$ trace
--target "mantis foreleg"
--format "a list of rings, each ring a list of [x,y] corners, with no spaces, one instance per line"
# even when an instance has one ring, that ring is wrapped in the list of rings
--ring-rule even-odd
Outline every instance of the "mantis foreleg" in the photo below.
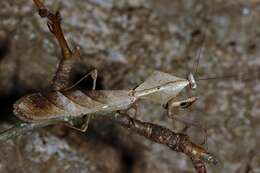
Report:
[[[203,131],[205,135],[204,136],[203,142],[200,144],[203,145],[206,143],[207,139],[207,132],[206,128],[202,126],[199,124],[177,117],[175,117],[172,111],[174,107],[179,107],[183,109],[185,109],[192,105],[198,98],[199,97],[190,97],[184,100],[176,101],[173,99],[169,100],[165,107],[167,109],[167,113],[168,117],[169,117],[174,120],[178,121],[186,125],[187,126],[183,129],[187,130],[187,127],[192,126],[196,127]]]

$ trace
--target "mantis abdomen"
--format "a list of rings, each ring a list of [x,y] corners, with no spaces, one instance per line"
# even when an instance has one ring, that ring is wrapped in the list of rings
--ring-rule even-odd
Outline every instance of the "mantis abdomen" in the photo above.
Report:
[[[14,112],[16,116],[24,121],[29,122],[35,122],[44,120],[48,120],[54,118],[79,117],[88,114],[95,114],[105,112],[112,112],[118,110],[122,110],[128,108],[136,99],[131,95],[131,91],[123,90],[102,90],[94,91],[96,90],[87,91],[75,90],[73,91],[66,91],[62,92],[58,91],[38,92],[39,93],[30,94],[19,99],[14,105]]]

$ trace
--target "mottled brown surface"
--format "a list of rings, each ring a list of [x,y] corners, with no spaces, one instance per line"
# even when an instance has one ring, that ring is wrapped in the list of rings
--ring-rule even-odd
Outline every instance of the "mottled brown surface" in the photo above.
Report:
[[[66,36],[73,47],[80,46],[82,51],[81,62],[77,64],[75,71],[75,79],[79,78],[94,68],[99,69],[99,76],[98,80],[99,88],[108,89],[128,89],[136,86],[142,82],[152,70],[158,69],[181,77],[185,77],[189,69],[193,69],[197,50],[202,44],[202,33],[206,30],[206,39],[197,73],[198,77],[221,76],[235,74],[248,76],[253,79],[248,81],[234,80],[208,81],[199,82],[197,91],[185,95],[197,95],[201,97],[186,111],[176,111],[176,116],[187,118],[207,125],[208,133],[208,147],[210,151],[217,155],[221,163],[217,167],[209,166],[209,172],[250,173],[260,173],[259,147],[260,143],[260,104],[259,67],[260,63],[259,40],[260,17],[258,0],[233,0],[229,1],[219,0],[186,0],[182,1],[162,0],[136,0],[132,1],[102,0],[91,0],[87,2],[83,0],[72,1],[64,0],[57,1],[45,0],[46,4],[53,9],[60,7]],[[152,143],[113,125],[106,119],[92,121],[86,137],[75,133],[65,128],[54,127],[41,130],[22,138],[20,143],[13,140],[1,143],[0,160],[0,172],[102,172],[167,173],[178,172],[189,173],[194,172],[190,160],[183,155],[171,151],[166,147]],[[21,0],[19,1],[0,1],[1,8],[0,13],[0,69],[1,119],[8,119],[13,116],[12,111],[12,105],[20,96],[46,88],[50,83],[55,71],[60,55],[60,51],[53,37],[48,31],[45,20],[40,19],[31,1]],[[181,128],[179,123],[174,123],[163,115],[164,111],[160,106],[149,102],[138,103],[138,118],[147,121],[164,125],[179,132]],[[191,127],[188,133],[193,141],[199,142],[203,138],[201,131]],[[87,80],[79,85],[84,88],[93,85]],[[3,123],[1,129],[8,128]]]

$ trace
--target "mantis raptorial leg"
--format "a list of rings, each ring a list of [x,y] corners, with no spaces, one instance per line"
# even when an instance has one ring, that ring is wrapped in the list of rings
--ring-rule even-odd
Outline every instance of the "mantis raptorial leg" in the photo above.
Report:
[[[198,100],[199,97],[189,97],[189,98],[178,101],[174,101],[176,100],[174,98],[167,102],[167,105],[166,103],[165,108],[169,111],[174,107],[179,107],[183,109],[187,108],[193,104],[196,100]]]
[[[186,125],[182,131],[186,131],[189,126],[193,126],[198,128],[204,132],[204,137],[203,142],[199,145],[204,145],[206,143],[207,139],[207,129],[204,127],[196,123],[192,122],[188,120],[183,119],[179,117],[174,116],[172,109],[176,107],[180,107],[181,109],[185,109],[191,106],[199,97],[190,97],[184,100],[176,101],[173,99],[170,100],[165,106],[165,107],[167,110],[167,116],[174,120],[178,121]]]

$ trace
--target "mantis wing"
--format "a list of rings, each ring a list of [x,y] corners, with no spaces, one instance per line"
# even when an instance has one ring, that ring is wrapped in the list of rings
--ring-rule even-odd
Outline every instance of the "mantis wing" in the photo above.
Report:
[[[188,80],[171,75],[170,74],[158,71],[154,71],[147,79],[147,80],[140,85],[135,89],[136,93],[141,97],[139,98],[147,99],[158,103],[165,104],[171,99],[177,95],[183,88],[189,84]]]

